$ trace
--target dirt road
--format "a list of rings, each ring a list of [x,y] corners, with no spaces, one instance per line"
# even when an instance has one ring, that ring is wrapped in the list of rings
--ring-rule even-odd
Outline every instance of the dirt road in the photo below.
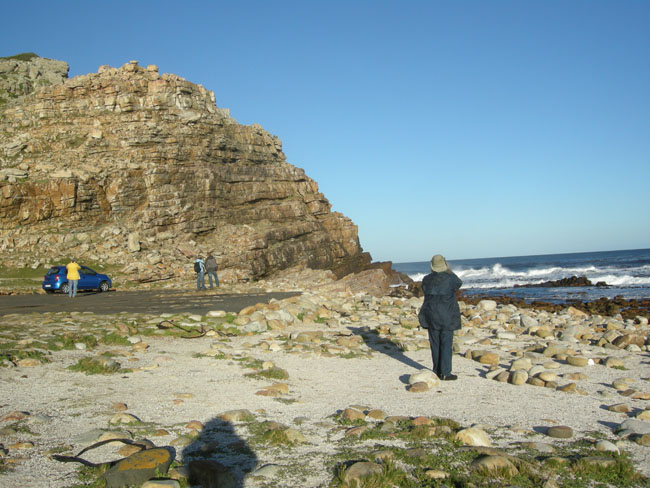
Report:
[[[185,290],[162,290],[148,291],[111,291],[106,293],[90,292],[79,292],[75,299],[63,294],[39,294],[0,296],[0,315],[51,312],[92,312],[98,314],[114,314],[122,312],[160,314],[185,312],[204,314],[211,310],[222,310],[235,313],[248,306],[263,302],[266,303],[272,299],[281,299],[298,294],[289,292],[238,294],[223,294]]]

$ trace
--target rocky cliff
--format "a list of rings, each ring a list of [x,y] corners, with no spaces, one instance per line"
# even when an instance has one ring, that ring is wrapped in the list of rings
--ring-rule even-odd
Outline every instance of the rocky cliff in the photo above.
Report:
[[[33,53],[24,53],[15,56],[0,58],[0,105],[11,100],[32,92],[38,87],[61,84],[68,78],[69,67],[66,62],[42,58]]]
[[[365,268],[371,257],[360,248],[356,226],[347,217],[332,211],[329,202],[318,190],[317,183],[286,161],[280,140],[257,125],[239,125],[225,109],[216,106],[214,93],[172,74],[159,74],[156,66],[141,67],[133,60],[120,68],[103,66],[95,73],[37,87],[29,94],[12,97],[0,106],[0,261],[9,266],[27,266],[75,256],[80,260],[124,265],[126,271],[152,279],[191,269],[192,257],[212,252],[220,257],[221,276],[226,280],[259,278],[293,266],[333,270],[340,275]]]

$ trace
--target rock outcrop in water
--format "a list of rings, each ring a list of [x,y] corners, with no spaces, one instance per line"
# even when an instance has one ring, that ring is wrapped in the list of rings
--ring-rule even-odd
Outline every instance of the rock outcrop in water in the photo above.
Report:
[[[371,257],[361,249],[355,224],[348,218],[334,211],[314,180],[286,161],[281,141],[258,125],[246,126],[236,123],[227,110],[216,106],[214,93],[172,74],[159,74],[157,66],[140,67],[134,60],[118,69],[102,65],[98,72],[43,86],[0,105],[0,262],[10,266],[44,264],[73,255],[86,262],[106,262],[126,265],[126,270],[149,280],[190,269],[189,261],[196,255],[213,252],[220,257],[221,276],[227,280],[258,278],[295,265],[334,270],[339,276],[365,268]]]

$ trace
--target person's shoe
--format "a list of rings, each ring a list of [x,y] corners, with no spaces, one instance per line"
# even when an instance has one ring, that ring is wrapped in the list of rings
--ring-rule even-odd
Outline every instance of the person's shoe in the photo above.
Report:
[[[457,380],[458,376],[456,375],[451,374],[449,375],[443,376],[442,375],[440,379],[443,381],[450,381]]]

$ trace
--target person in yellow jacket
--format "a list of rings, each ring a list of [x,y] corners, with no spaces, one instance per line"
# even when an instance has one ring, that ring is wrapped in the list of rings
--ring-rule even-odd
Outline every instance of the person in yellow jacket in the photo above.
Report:
[[[67,274],[67,278],[69,285],[69,297],[75,297],[77,292],[78,282],[80,280],[80,276],[79,271],[82,266],[78,265],[73,258],[70,263],[66,265]]]

